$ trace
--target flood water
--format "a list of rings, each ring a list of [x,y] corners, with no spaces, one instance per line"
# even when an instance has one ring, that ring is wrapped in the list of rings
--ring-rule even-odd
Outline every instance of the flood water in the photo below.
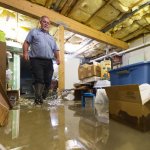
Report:
[[[150,150],[150,132],[141,132],[119,123],[109,119],[108,110],[108,106],[104,105],[96,104],[93,109],[90,103],[85,106],[83,109],[80,101],[67,101],[58,99],[45,101],[43,105],[35,106],[32,99],[23,99],[23,97],[10,113],[9,118],[8,125],[4,127],[0,127],[0,150]]]

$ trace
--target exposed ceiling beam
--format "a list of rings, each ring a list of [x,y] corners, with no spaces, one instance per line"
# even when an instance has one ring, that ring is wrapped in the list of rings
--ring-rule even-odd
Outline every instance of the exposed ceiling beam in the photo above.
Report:
[[[53,8],[55,10],[58,12],[59,10],[59,6],[61,2],[61,0],[57,0]]]
[[[67,0],[67,1],[64,6],[62,10],[61,9],[61,14],[65,15],[66,17],[72,9],[72,8],[77,2],[77,0]]]
[[[52,10],[50,10],[44,7],[30,2],[25,0],[0,0],[0,5],[7,8],[17,11],[26,15],[32,16],[33,17],[38,18],[44,15],[46,15],[50,18],[51,22],[52,22],[58,25],[62,25],[67,29],[76,33],[86,36],[95,40],[109,44],[123,49],[127,49],[128,48],[128,44],[124,42],[117,39],[111,37],[107,35],[102,32],[98,31],[80,23],[64,16]]]

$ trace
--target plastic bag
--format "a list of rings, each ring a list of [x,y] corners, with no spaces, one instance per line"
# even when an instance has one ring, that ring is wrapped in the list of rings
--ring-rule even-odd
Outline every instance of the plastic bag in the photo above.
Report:
[[[100,104],[104,103],[108,103],[108,99],[105,89],[97,89],[96,98],[95,99],[95,103],[100,103]]]

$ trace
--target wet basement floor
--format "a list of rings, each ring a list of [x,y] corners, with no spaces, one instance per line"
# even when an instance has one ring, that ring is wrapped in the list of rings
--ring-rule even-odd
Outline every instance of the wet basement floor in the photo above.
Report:
[[[83,109],[80,101],[66,101],[57,99],[57,100],[46,100],[42,106],[34,106],[32,100],[24,99],[22,98],[19,105],[16,105],[12,111],[10,111],[8,126],[0,128],[0,150],[150,150],[150,132],[143,133],[121,124],[116,122],[112,120],[109,121],[108,114],[108,110],[106,105],[103,106],[99,104],[96,104],[93,110],[90,103]]]

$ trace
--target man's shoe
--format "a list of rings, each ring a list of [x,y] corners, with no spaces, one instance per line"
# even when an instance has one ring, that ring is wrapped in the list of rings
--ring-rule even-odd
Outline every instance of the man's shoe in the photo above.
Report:
[[[43,93],[42,94],[42,98],[45,99],[47,98],[49,91],[49,89],[44,89]]]
[[[39,103],[42,104],[43,104],[43,99],[39,99]]]
[[[40,104],[39,99],[35,99],[34,103],[37,105],[39,105]]]

